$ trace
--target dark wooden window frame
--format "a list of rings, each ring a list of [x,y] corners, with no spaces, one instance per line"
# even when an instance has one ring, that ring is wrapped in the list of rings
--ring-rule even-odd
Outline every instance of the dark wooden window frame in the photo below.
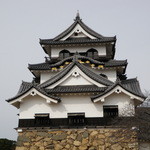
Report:
[[[36,113],[34,117],[35,117],[35,124],[39,125],[44,126],[48,124],[50,124],[50,118],[49,120],[50,116],[49,113]]]
[[[96,49],[92,48],[88,50],[87,53],[87,57],[94,58],[92,59],[97,59],[98,57],[98,51]]]
[[[72,126],[81,126],[85,125],[85,113],[68,113],[68,124]]]
[[[70,52],[67,50],[63,50],[59,52],[59,58],[62,59],[66,58],[71,56]]]
[[[107,117],[117,117],[118,115],[118,105],[104,105],[103,108],[103,113],[104,115],[102,116]]]

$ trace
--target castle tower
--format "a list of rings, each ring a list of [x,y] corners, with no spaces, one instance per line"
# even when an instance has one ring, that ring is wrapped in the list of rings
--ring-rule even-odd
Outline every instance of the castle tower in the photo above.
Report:
[[[72,25],[59,35],[52,39],[40,39],[40,44],[42,48],[47,55],[44,62],[37,64],[29,64],[28,68],[35,78],[32,82],[25,82],[23,81],[16,96],[8,100],[8,103],[16,107],[20,110],[19,115],[19,123],[17,129],[19,135],[18,142],[19,144],[17,148],[22,147],[40,149],[91,149],[106,148],[106,143],[101,139],[101,144],[94,144],[94,137],[102,139],[107,139],[102,133],[108,132],[103,127],[111,126],[111,118],[117,117],[129,117],[134,115],[136,106],[144,101],[144,96],[141,91],[138,80],[135,78],[131,79],[127,79],[126,74],[127,60],[115,60],[115,51],[116,37],[106,37],[94,31],[85,24],[80,17],[79,12],[77,15]],[[93,141],[91,145],[89,144],[92,137],[93,137]],[[72,140],[72,144],[67,141]]]

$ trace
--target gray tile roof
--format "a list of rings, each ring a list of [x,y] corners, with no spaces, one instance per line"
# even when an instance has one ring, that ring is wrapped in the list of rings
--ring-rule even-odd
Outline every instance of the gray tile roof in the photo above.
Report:
[[[72,62],[74,58],[74,57],[78,57],[78,59],[85,60],[87,60],[91,62],[89,63],[93,63],[97,65],[104,65],[106,67],[113,67],[124,66],[126,67],[128,63],[127,64],[127,60],[110,60],[106,62],[102,62],[102,61],[95,60],[89,57],[78,55],[75,54],[75,55],[64,59],[58,62],[53,64],[51,61],[50,63],[48,62],[37,64],[29,64],[28,68],[31,70],[48,70],[52,68],[52,67],[56,67],[62,65],[67,61]]]
[[[22,82],[22,83],[18,92],[17,95],[5,101],[10,102],[18,98],[23,95],[29,91],[33,88],[34,88],[41,93],[46,96],[53,99],[57,100],[59,102],[62,100],[58,97],[54,96],[50,94],[48,94],[43,90],[45,89],[40,88],[37,86],[38,84],[27,82]]]
[[[122,86],[129,91],[132,91],[132,93],[138,96],[144,97],[145,99],[145,97],[142,92],[140,88],[139,81],[135,78],[131,79],[125,80],[121,82]]]
[[[43,63],[35,64],[29,64],[28,67],[29,70],[49,70],[53,67],[50,66],[52,65],[46,62]]]
[[[125,89],[133,94],[143,98],[145,98],[145,97],[141,91],[139,84],[140,83],[136,80],[138,79],[128,79],[128,80],[117,82],[109,86],[105,87],[98,87],[94,85],[87,85],[69,86],[58,86],[52,89],[47,89],[41,88],[41,85],[28,82],[22,82],[22,83],[18,92],[16,96],[7,100],[7,102],[10,102],[18,98],[27,92],[31,89],[34,88],[43,94],[49,97],[58,101],[59,103],[61,100],[61,98],[59,97],[54,96],[53,94],[62,93],[82,93],[93,92],[100,93],[100,94],[93,96],[91,96],[91,99],[92,101],[97,98],[104,95],[105,94],[110,91],[118,85],[119,85]],[[49,81],[42,85],[44,86],[48,86],[49,85]]]
[[[106,64],[103,66],[108,67],[112,67],[125,66],[128,64],[127,61],[128,60],[110,60],[104,63]]]
[[[88,76],[92,79],[101,84],[108,86],[113,84],[113,82],[95,73],[90,70],[85,66],[81,64],[76,60],[75,59],[72,63],[67,66],[62,70],[52,77],[52,78],[45,82],[40,85],[39,86],[43,88],[47,87],[55,83],[65,76],[72,68],[76,65]]]
[[[76,86],[58,86],[52,89],[46,89],[46,92],[49,93],[79,93],[94,92],[103,92],[108,88],[106,87],[98,87],[94,85],[78,85]]]
[[[98,43],[109,42],[116,41],[116,37],[106,37],[101,35],[94,31],[86,25],[84,24],[80,18],[76,18],[73,24],[69,27],[63,32],[54,38],[52,39],[40,39],[40,44],[49,44],[53,45],[54,43],[54,45],[61,44],[69,44],[73,43],[71,44],[84,43]],[[93,40],[84,38],[75,40],[71,40],[59,41],[61,39],[71,32],[78,23],[87,33],[88,33],[93,36],[97,38],[98,39]]]
[[[106,78],[99,75],[95,73],[90,70],[85,66],[77,62],[77,66],[88,76],[94,80],[104,85],[108,86],[113,84],[113,82],[107,79]]]
[[[68,28],[63,32],[57,36],[53,39],[54,41],[59,40],[65,36],[72,31],[73,28],[78,24],[87,32],[93,36],[98,38],[101,39],[105,39],[110,38],[114,39],[116,37],[107,37],[103,36],[100,34],[96,32],[90,28],[85,24],[83,22],[80,18],[81,17],[77,18],[76,18],[74,23]]]
[[[111,38],[103,39],[83,39],[79,38],[81,39],[72,40],[58,41],[53,41],[53,39],[40,39],[40,44],[43,45],[43,44],[46,45],[58,45],[73,44],[83,44],[98,43],[103,43],[110,42],[114,42],[115,40]]]
[[[74,63],[72,63],[70,64],[64,68],[64,69],[59,72],[54,76],[50,79],[43,83],[39,85],[40,87],[44,88],[49,86],[60,80],[62,78],[74,67]]]
[[[145,99],[146,98],[143,94],[140,88],[138,80],[135,78],[126,80],[120,81],[118,81],[112,85],[108,87],[105,91],[105,92],[99,94],[91,97],[91,99],[92,101],[97,98],[102,96],[107,93],[113,89],[118,85],[120,86],[129,92],[135,95]]]

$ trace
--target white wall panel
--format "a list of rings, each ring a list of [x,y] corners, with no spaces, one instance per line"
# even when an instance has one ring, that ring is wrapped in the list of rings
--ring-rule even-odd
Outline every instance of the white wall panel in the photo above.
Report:
[[[125,115],[125,110],[129,108],[127,107],[133,105],[133,102],[129,97],[124,94],[112,94],[112,95],[106,98],[104,103],[100,102],[94,103],[91,101],[90,96],[86,95],[70,95],[62,96],[62,100],[60,103],[56,104],[53,103],[49,104],[46,103],[46,100],[37,95],[35,96],[29,96],[24,99],[20,106],[20,114],[19,118],[21,119],[34,118],[34,114],[37,113],[50,113],[50,117],[53,118],[67,118],[67,113],[71,113],[76,112],[74,113],[80,112],[84,112],[86,117],[103,117],[103,105],[118,105],[119,111],[120,116],[121,114]],[[127,114],[128,115],[133,115],[134,111]],[[129,110],[126,111],[129,112]]]

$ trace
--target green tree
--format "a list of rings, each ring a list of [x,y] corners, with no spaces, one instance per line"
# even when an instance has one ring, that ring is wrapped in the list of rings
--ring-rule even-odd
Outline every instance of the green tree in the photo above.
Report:
[[[6,139],[0,139],[0,150],[15,150],[16,145],[16,141],[14,141]]]

